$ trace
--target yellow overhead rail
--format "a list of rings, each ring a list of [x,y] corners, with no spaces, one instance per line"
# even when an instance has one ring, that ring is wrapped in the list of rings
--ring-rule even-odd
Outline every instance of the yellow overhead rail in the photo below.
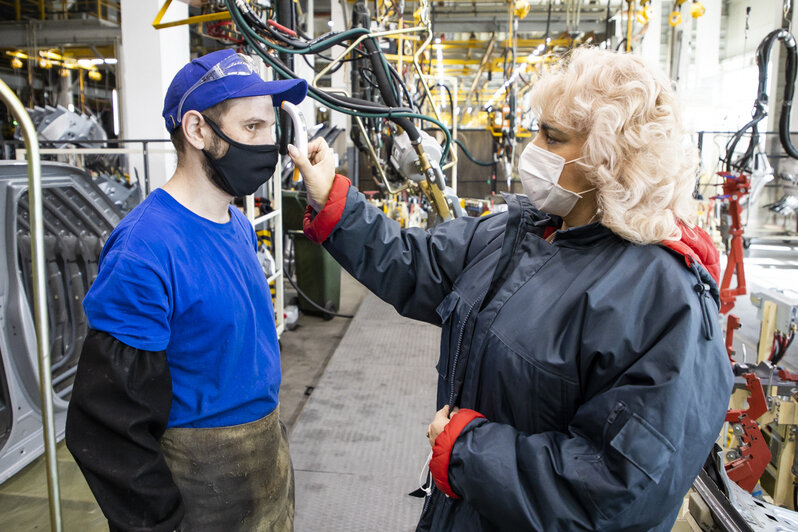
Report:
[[[5,55],[10,56],[18,60],[22,60],[35,61],[41,68],[50,68],[53,66],[60,66],[67,69],[84,70],[92,72],[99,72],[97,65],[85,61],[63,56],[51,50],[39,50],[38,55],[32,55],[19,50],[15,51],[6,51]]]
[[[118,24],[121,10],[119,0],[73,0],[69,2],[62,0],[13,0],[14,12],[16,21],[21,21],[26,18],[37,18],[41,20],[52,19],[65,20],[79,18],[86,15],[93,15],[100,20],[104,20]],[[13,5],[11,0],[5,0],[0,3],[9,6]]]
[[[154,19],[152,24],[155,29],[161,29],[190,24],[195,24],[214,21],[226,20],[230,20],[231,18],[229,11],[225,10],[225,11],[194,16],[179,20],[168,22],[162,22],[163,18],[172,2],[172,0],[166,0]]]

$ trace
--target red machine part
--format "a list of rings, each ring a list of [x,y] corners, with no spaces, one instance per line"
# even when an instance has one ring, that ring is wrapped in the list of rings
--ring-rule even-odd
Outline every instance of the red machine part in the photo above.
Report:
[[[735,315],[729,314],[728,316],[726,332],[726,342],[725,344],[730,362],[733,366],[735,362],[734,359],[735,351],[733,348],[733,343],[734,331],[741,327],[741,321],[739,317]]]
[[[755,421],[768,410],[764,392],[759,378],[753,372],[744,375],[750,395],[748,399],[748,409],[728,410],[726,417],[727,422],[739,424],[743,430],[739,437],[741,442],[739,449],[741,456],[725,465],[726,471],[730,479],[749,492],[752,492],[771,459],[771,453],[758,425]]]
[[[726,172],[718,173],[723,179],[723,195],[714,199],[728,199],[728,209],[731,220],[730,228],[731,240],[727,264],[720,284],[720,296],[721,304],[720,313],[724,314],[730,311],[733,307],[737,296],[746,294],[746,286],[743,262],[743,229],[741,221],[742,208],[739,201],[750,192],[750,180],[744,173],[736,175]],[[736,288],[730,288],[731,280],[736,273],[737,284]]]
[[[777,372],[778,377],[783,381],[798,382],[798,374],[791,373],[791,372],[783,368],[779,368]]]

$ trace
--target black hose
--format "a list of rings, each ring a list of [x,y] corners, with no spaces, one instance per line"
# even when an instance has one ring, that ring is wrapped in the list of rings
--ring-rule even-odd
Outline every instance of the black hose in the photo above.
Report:
[[[322,52],[347,40],[352,36],[351,32],[342,32],[338,31],[326,33],[312,40],[306,42],[288,37],[270,26],[259,17],[252,9],[248,3],[242,0],[228,0],[228,8],[230,7],[229,3],[234,3],[245,21],[267,33],[275,39],[294,48],[306,50],[311,53]],[[368,34],[368,29],[364,28],[362,34]]]
[[[380,51],[376,39],[370,38],[363,41],[363,45],[366,50],[372,65],[372,70],[375,76],[380,89],[381,95],[386,103],[391,107],[397,107],[398,103],[395,88],[390,79],[389,74],[385,69],[380,57]]]
[[[493,166],[494,161],[482,161],[477,159],[473,157],[464,144],[458,139],[454,139],[453,142],[460,146],[463,151],[468,159],[474,163],[481,166]]]
[[[449,107],[451,111],[452,116],[454,116],[455,110],[454,102],[452,93],[448,86],[442,83],[436,83],[435,87],[441,87],[447,94],[447,98],[449,102]]]
[[[319,305],[313,301],[301,290],[290,276],[286,276],[286,278],[299,295],[302,297],[315,308],[321,311],[328,316],[346,318],[354,318],[354,315],[341,314],[333,312]]]
[[[792,143],[789,132],[792,101],[794,95],[796,75],[798,64],[798,53],[794,36],[785,29],[779,29],[771,32],[762,40],[757,49],[756,59],[759,70],[757,96],[754,106],[754,115],[751,121],[741,128],[728,142],[725,160],[727,172],[735,168],[744,169],[753,157],[759,141],[758,123],[767,116],[768,92],[768,65],[772,48],[776,41],[781,41],[787,51],[787,58],[785,72],[784,96],[779,121],[779,139],[782,146],[790,157],[798,159],[798,151]],[[732,157],[737,145],[748,128],[752,131],[748,147],[736,164],[732,164]]]
[[[411,108],[414,106],[414,102],[410,94],[409,89],[407,85],[393,66],[389,62],[388,65],[389,69],[392,76],[396,82],[400,87]]]
[[[767,67],[771,49],[776,40],[781,40],[787,51],[787,58],[785,72],[784,94],[779,125],[779,138],[782,146],[790,157],[798,159],[798,150],[793,145],[789,135],[791,105],[795,91],[796,69],[796,64],[798,60],[795,37],[785,29],[780,29],[772,32],[761,42],[757,50],[757,63],[759,67],[759,82],[757,103],[767,104]]]
[[[397,107],[393,108],[373,103],[367,100],[363,100],[329,93],[309,85],[308,91],[323,100],[333,105],[350,108],[365,114],[371,113],[376,114],[407,113],[413,112],[410,108]],[[276,57],[266,53],[256,47],[256,52],[268,63],[284,71],[291,77],[299,79],[295,72]]]
[[[767,115],[762,108],[757,113],[752,120],[735,133],[727,143],[727,147],[726,155],[724,159],[727,172],[731,172],[735,167],[740,168],[744,168],[752,156],[755,148],[759,141],[759,136],[757,124]],[[732,158],[737,145],[745,133],[749,129],[751,129],[751,137],[748,148],[745,153],[736,163],[732,163]]]
[[[380,91],[385,101],[397,105],[383,106],[368,101],[343,96],[333,95],[309,85],[308,90],[311,94],[330,105],[349,108],[364,114],[387,114],[389,119],[404,129],[411,141],[417,141],[420,137],[420,131],[410,119],[402,117],[392,117],[391,113],[412,113],[413,109],[399,107],[392,85],[384,67],[381,54],[377,47],[375,39],[371,38],[363,40],[369,53],[375,75],[380,85]],[[298,78],[293,69],[284,63],[280,58],[266,53],[263,49],[266,45],[255,42],[253,38],[244,31],[244,36],[247,41],[264,61],[272,66],[276,66],[292,78]],[[228,6],[232,10],[237,8],[236,14],[240,16],[244,13],[244,22],[249,21],[261,28],[269,26],[260,20],[246,3],[241,0],[227,0]],[[318,50],[323,50],[333,46],[341,41],[349,39],[352,35],[351,31],[337,34],[322,43]],[[366,33],[370,32],[367,28],[359,28]],[[250,12],[251,16],[247,18],[246,14]]]
[[[375,38],[364,39],[363,44],[369,56],[372,66],[372,71],[376,79],[383,100],[392,108],[398,107],[399,103],[396,94],[395,87],[392,82],[382,60],[381,52],[378,47],[376,39]],[[406,131],[411,142],[417,141],[420,137],[420,132],[409,118],[393,118],[392,120]]]

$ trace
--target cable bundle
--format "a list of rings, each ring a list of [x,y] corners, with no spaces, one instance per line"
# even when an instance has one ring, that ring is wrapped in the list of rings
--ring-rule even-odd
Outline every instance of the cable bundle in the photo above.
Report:
[[[790,127],[790,115],[793,95],[795,90],[796,70],[798,63],[798,53],[794,36],[787,29],[778,29],[768,34],[758,47],[756,56],[759,70],[759,82],[752,120],[742,127],[727,143],[724,161],[726,172],[750,169],[759,141],[758,123],[766,117],[768,104],[767,83],[768,76],[767,69],[772,48],[776,41],[782,41],[787,51],[787,61],[785,73],[785,80],[784,97],[779,122],[779,139],[784,149],[790,157],[798,159],[798,151],[791,142],[789,131]],[[751,132],[749,144],[745,152],[736,162],[732,162],[735,150],[742,137],[750,128]]]
[[[275,52],[290,54],[319,54],[333,47],[371,34],[367,28],[353,28],[340,32],[329,32],[314,39],[304,41],[297,32],[272,20],[263,20],[256,14],[245,0],[225,0],[233,20],[249,46],[282,77],[288,79],[300,78],[290,67],[280,60]],[[388,64],[374,37],[365,37],[363,45],[372,63],[372,71],[380,88],[380,92],[387,105],[330,93],[312,86],[308,88],[309,95],[329,108],[349,115],[370,118],[385,118],[394,122],[407,132],[412,142],[420,138],[420,131],[411,120],[416,119],[431,122],[443,131],[445,136],[441,164],[445,163],[451,144],[451,135],[446,126],[431,117],[416,112],[411,108],[400,106],[395,87],[390,78],[398,79],[399,75]],[[270,37],[265,39],[262,33]]]

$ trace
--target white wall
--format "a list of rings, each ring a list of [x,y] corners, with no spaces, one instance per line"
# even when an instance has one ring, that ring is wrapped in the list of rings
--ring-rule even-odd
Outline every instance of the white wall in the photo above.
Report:
[[[696,37],[690,51],[689,64],[682,66],[688,71],[679,89],[686,101],[690,126],[700,130],[737,130],[750,119],[758,82],[758,70],[755,60],[755,48],[769,32],[779,27],[781,23],[781,0],[732,0],[729,7],[725,39],[725,58],[720,55],[720,0],[703,0],[707,13],[696,21]],[[751,6],[747,40],[745,33],[745,8]],[[778,61],[778,52],[774,46],[771,65]],[[774,84],[771,76],[771,94],[775,95]],[[762,125],[761,130],[772,127],[770,123]]]
[[[338,140],[334,146],[340,157],[345,153],[346,145],[352,143],[348,139],[348,134],[352,126],[352,122],[349,116],[339,112],[334,111],[330,112],[331,124],[344,129],[345,133],[339,135]],[[350,73],[351,69],[351,63],[345,63],[343,67],[339,69],[331,75],[331,85],[335,88],[339,88],[351,93]],[[332,30],[336,30],[340,31],[348,27],[348,15],[344,13],[340,0],[331,0],[331,19],[333,23]],[[335,57],[340,51],[333,55]]]
[[[121,121],[121,137],[128,139],[167,139],[168,134],[161,116],[164,97],[173,77],[189,60],[189,42],[188,25],[158,30],[153,29],[152,23],[162,4],[163,0],[122,1],[122,41],[118,69],[120,93]],[[174,171],[176,160],[173,154],[153,153],[150,157],[150,188],[154,189],[164,184]],[[188,6],[181,2],[173,2],[163,21],[187,18]],[[142,157],[131,157],[131,177],[135,177],[134,168],[138,170],[139,180],[144,180],[144,167]],[[171,149],[171,144],[154,144],[150,146],[154,152]]]
[[[311,84],[315,75],[315,71],[313,66],[315,63],[314,55],[307,56],[308,61],[307,63],[297,54],[294,60],[294,72],[301,78],[306,80],[309,86]],[[308,96],[299,106],[302,113],[309,128],[315,125],[316,106],[317,102]],[[305,11],[307,23],[307,32],[311,37],[315,37],[314,32],[314,20],[315,4],[314,0],[307,0]]]

